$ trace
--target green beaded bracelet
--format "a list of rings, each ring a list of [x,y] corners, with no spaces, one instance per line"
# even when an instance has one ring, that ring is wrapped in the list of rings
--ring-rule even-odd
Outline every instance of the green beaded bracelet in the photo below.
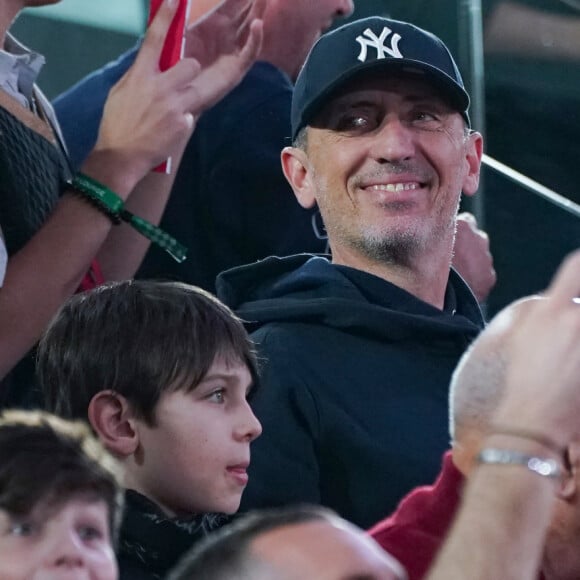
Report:
[[[99,182],[81,173],[77,173],[67,184],[71,191],[78,194],[88,201],[104,214],[116,225],[124,221],[149,240],[166,251],[179,263],[183,262],[186,258],[187,248],[161,229],[148,221],[133,214],[125,209],[123,200],[115,193]]]

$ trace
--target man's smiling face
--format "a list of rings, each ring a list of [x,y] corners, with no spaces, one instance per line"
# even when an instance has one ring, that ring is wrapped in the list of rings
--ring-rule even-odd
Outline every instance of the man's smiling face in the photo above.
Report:
[[[478,137],[468,135],[462,118],[430,84],[413,75],[382,78],[375,74],[355,78],[330,100],[308,127],[305,151],[298,151],[297,156],[303,163],[304,169],[297,194],[303,206],[318,203],[327,231],[335,260],[345,253],[380,262],[407,264],[415,255],[434,249],[440,242],[453,240],[456,213],[462,189],[468,194],[474,193],[477,187],[481,143]]]

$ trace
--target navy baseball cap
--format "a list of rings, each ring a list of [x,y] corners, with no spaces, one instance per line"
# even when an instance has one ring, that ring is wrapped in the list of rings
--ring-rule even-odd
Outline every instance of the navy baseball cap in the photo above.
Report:
[[[366,71],[383,71],[386,75],[393,72],[419,74],[438,89],[448,101],[463,117],[470,127],[468,111],[470,101],[457,66],[445,44],[435,35],[409,23],[378,17],[371,17],[351,22],[322,36],[312,48],[300,72],[294,88],[291,116],[292,138],[295,139],[299,131],[308,124],[335,91],[356,75]]]

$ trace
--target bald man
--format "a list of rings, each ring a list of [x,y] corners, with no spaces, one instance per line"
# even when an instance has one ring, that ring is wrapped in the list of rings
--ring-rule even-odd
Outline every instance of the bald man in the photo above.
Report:
[[[519,321],[541,297],[536,296],[523,299],[511,305],[498,314],[461,359],[452,378],[450,390],[450,432],[452,440],[452,450],[444,455],[442,469],[435,483],[431,486],[417,488],[402,500],[394,514],[372,528],[369,532],[381,546],[400,561],[407,570],[410,580],[418,580],[425,577],[450,527],[460,502],[464,482],[476,464],[476,459],[486,435],[502,432],[502,426],[490,422],[503,395],[508,360],[507,345]],[[540,578],[547,580],[568,580],[580,578],[580,493],[580,442],[573,441],[567,448],[565,460],[568,464],[562,485],[559,491],[545,545]]]
[[[233,524],[213,534],[193,549],[167,580],[190,580],[202,578],[209,580],[301,580],[305,579],[328,580],[405,580],[406,576],[399,563],[382,550],[359,529],[338,516],[330,510],[316,506],[299,506],[288,508],[252,513],[242,517]]]

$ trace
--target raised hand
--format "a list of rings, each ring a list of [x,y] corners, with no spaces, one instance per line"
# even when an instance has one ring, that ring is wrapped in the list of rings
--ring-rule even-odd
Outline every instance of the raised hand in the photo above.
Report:
[[[457,227],[453,260],[453,266],[465,280],[479,302],[484,302],[495,285],[497,278],[493,263],[493,258],[490,252],[489,239],[486,233],[479,229],[475,218],[471,213],[465,212],[457,215]]]
[[[261,46],[262,34],[262,17],[265,7],[265,0],[225,0],[222,5],[207,16],[187,27],[185,56],[196,59],[202,66],[202,73],[194,83],[200,87],[201,97],[204,102],[204,110],[216,103],[240,82],[257,57]]]
[[[535,301],[520,319],[510,342],[508,378],[506,395],[498,411],[498,422],[524,428],[531,428],[547,435],[564,447],[572,437],[580,435],[580,356],[580,288],[580,251],[576,251],[565,260],[545,294],[545,299]]]
[[[205,96],[210,90],[197,84],[201,68],[195,59],[185,58],[164,73],[159,70],[159,60],[166,35],[177,8],[177,0],[166,0],[161,6],[146,35],[134,64],[112,89],[106,103],[97,141],[94,151],[97,155],[106,155],[108,167],[114,171],[122,171],[124,176],[123,186],[116,185],[117,194],[127,195],[139,180],[152,168],[168,157],[188,140],[194,128],[194,116],[202,110],[206,103]],[[211,83],[210,78],[200,84]]]

